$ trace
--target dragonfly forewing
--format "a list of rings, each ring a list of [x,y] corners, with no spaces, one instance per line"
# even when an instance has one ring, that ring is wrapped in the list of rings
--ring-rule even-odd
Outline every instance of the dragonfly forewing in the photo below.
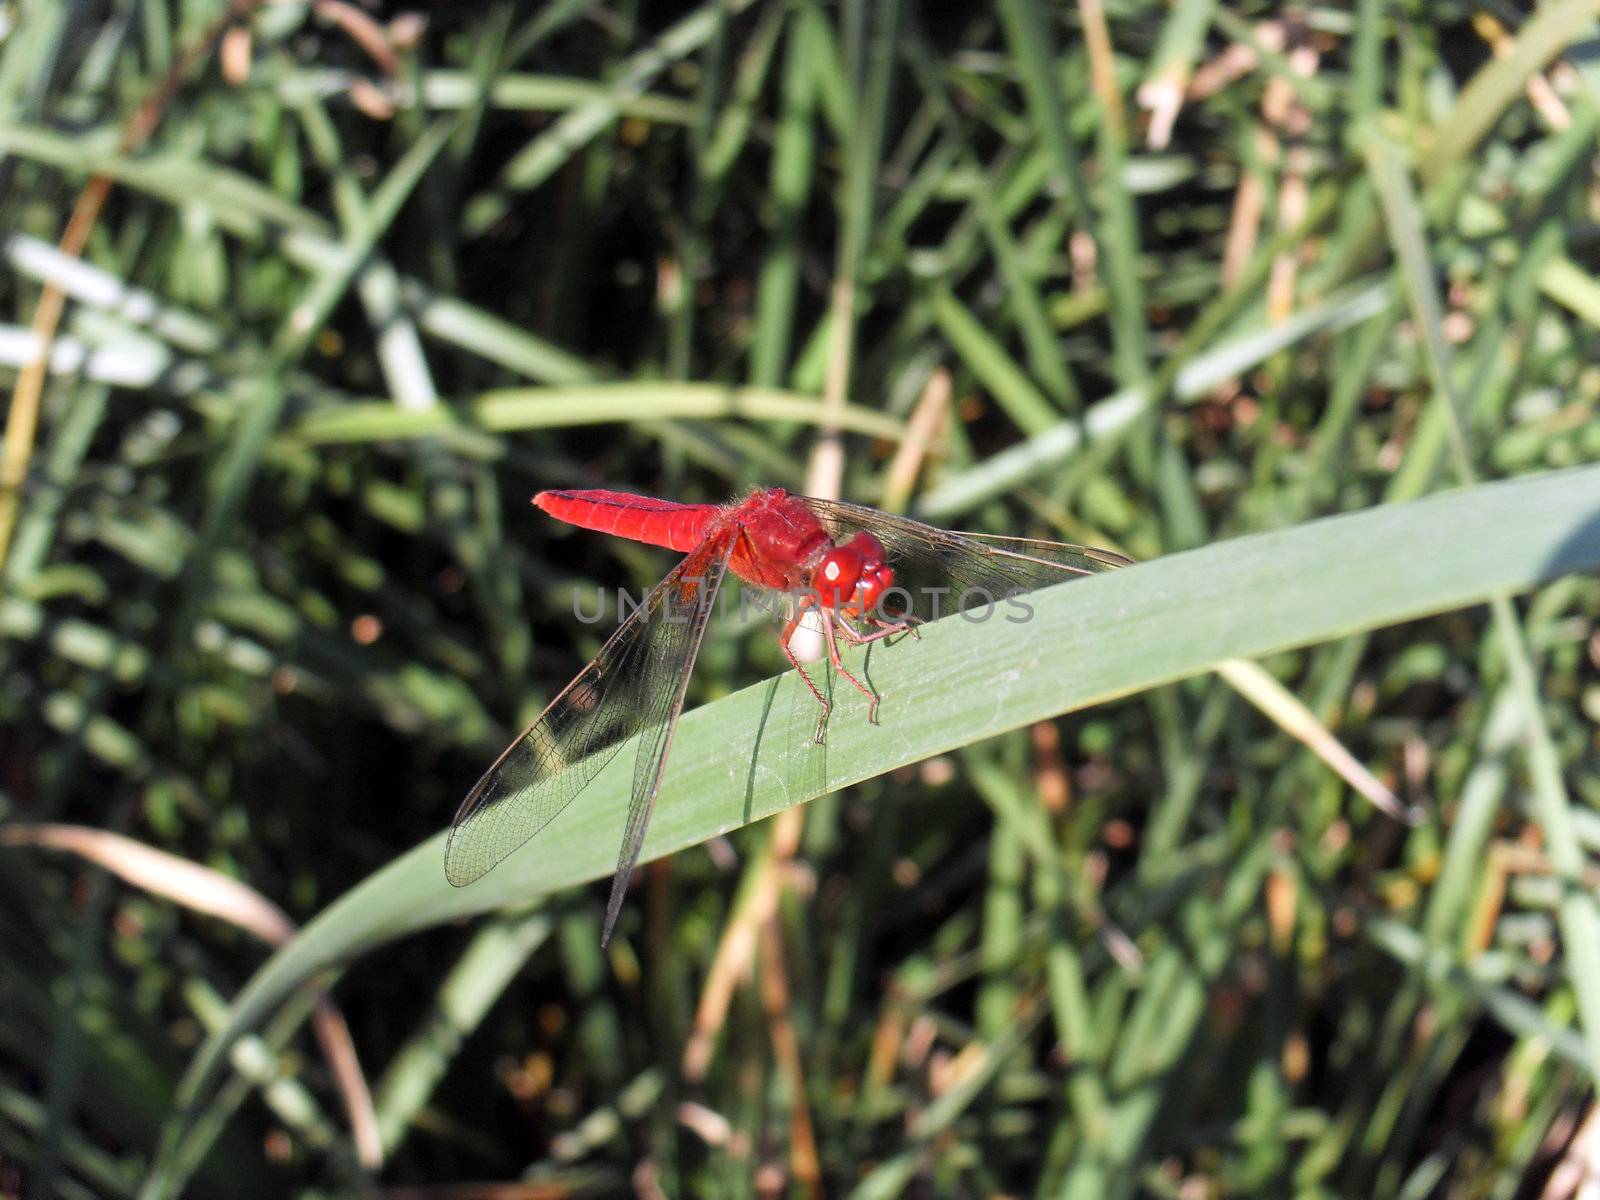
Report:
[[[695,610],[682,617],[685,581],[705,572],[698,553],[681,562],[628,617],[591,662],[479,779],[458,810],[446,844],[445,869],[449,882],[462,887],[482,877],[551,822],[635,734],[659,726],[682,700],[669,660],[684,653],[683,631],[695,620]]]
[[[680,576],[672,594],[664,600],[664,609],[653,623],[657,633],[651,641],[646,677],[640,689],[650,706],[641,727],[630,806],[602,932],[602,946],[608,942],[621,908],[631,876],[638,862],[663,775],[668,752],[684,703],[688,685],[725,574],[738,531],[730,529],[719,538],[710,539],[688,557],[674,574]]]

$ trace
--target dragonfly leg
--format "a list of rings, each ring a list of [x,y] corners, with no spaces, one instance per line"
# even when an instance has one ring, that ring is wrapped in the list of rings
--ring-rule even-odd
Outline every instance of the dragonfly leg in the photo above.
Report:
[[[919,626],[923,623],[922,619],[914,616],[909,616],[897,622],[888,622],[878,618],[874,618],[874,622],[884,631],[882,636],[888,636],[893,633],[906,632],[910,634],[914,640],[920,640]]]
[[[873,619],[878,628],[875,632],[868,634],[858,629],[842,614],[835,614],[839,629],[844,639],[854,645],[865,645],[903,633],[910,633],[914,638],[918,638],[917,622],[910,620],[904,620],[897,622],[887,622],[877,618]]]
[[[791,638],[802,622],[804,614],[803,609],[791,617],[780,635],[780,647],[820,706],[820,710],[813,741],[817,745],[823,744],[825,723],[832,706],[816,686],[791,648],[789,644]]]
[[[889,635],[886,630],[872,635],[862,635],[855,631],[833,609],[817,608],[822,620],[831,663],[839,674],[869,700],[868,723],[876,723],[876,714],[879,702],[877,694],[859,680],[844,667],[838,647],[837,629],[846,629],[846,640],[860,645]]]

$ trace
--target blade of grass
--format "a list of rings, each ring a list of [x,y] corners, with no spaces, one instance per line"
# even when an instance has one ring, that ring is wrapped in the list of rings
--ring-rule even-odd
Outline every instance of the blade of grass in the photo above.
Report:
[[[826,410],[819,399],[771,389],[729,387],[696,383],[632,382],[581,387],[504,389],[482,394],[466,406],[474,427],[494,432],[653,420],[736,418],[749,421],[778,420],[820,425],[831,423],[840,428],[898,442],[906,435],[902,423],[858,406],[844,406],[836,411]],[[462,421],[447,409],[422,412],[400,410],[386,403],[344,405],[307,415],[284,435],[313,445],[424,437],[461,427]]]
[[[706,144],[699,153],[700,169],[710,183],[720,186],[746,146],[779,38],[783,30],[788,10],[786,6],[773,4],[767,7],[738,62],[729,101],[718,113]]]
[[[602,375],[601,370],[587,361],[492,314],[452,296],[439,295],[416,280],[401,280],[406,305],[412,310],[421,328],[433,336],[535,381],[550,385],[570,385],[594,381]]]
[[[1138,102],[1151,113],[1148,143],[1152,150],[1163,150],[1167,145],[1197,59],[1204,48],[1206,35],[1217,7],[1216,0],[1180,0],[1172,8],[1162,25],[1160,36],[1144,70],[1144,76],[1137,92]]]
[[[997,403],[1019,430],[1031,438],[1057,426],[1060,418],[1055,408],[1011,357],[1003,346],[952,293],[942,287],[931,292],[930,303],[935,322],[955,352],[978,379],[987,387]]]
[[[1573,311],[1594,327],[1600,330],[1600,281],[1567,258],[1557,257],[1546,263],[1537,276],[1538,285],[1544,293]]]
[[[1574,42],[1596,38],[1595,20],[1600,17],[1600,0],[1559,0],[1539,7],[1517,34],[1511,54],[1489,60],[1463,89],[1447,120],[1440,124],[1437,139],[1419,165],[1419,174],[1428,184],[1437,184],[1460,165],[1521,93],[1528,79]]]
[[[1098,177],[1096,188],[1101,210],[1099,252],[1105,256],[1103,271],[1111,303],[1110,313],[1119,381],[1131,387],[1150,383],[1149,344],[1150,340],[1143,284],[1139,276],[1140,227],[1124,173],[1128,162],[1127,119],[1102,0],[1077,0],[1085,46],[1090,65],[1091,88],[1101,112],[1097,123]]]
[[[62,252],[50,244],[22,234],[14,234],[4,240],[4,253],[21,274],[56,286],[75,302],[109,310],[121,319],[142,326],[182,350],[195,354],[211,354],[222,347],[223,335],[216,325],[201,315],[169,303],[150,291],[131,287],[109,271]]]
[[[1395,819],[1415,823],[1421,819],[1421,814],[1401,807],[1397,798],[1343,746],[1299,699],[1256,663],[1231,659],[1219,665],[1217,673],[1237,691],[1284,730],[1307,746],[1354,789],[1381,811]]]
[[[757,386],[774,387],[782,381],[790,351],[800,267],[800,219],[811,188],[814,154],[813,124],[814,108],[814,45],[806,22],[791,18],[787,28],[778,113],[768,183],[768,196],[773,212],[773,227],[758,279],[750,351],[750,381]]]
[[[587,105],[616,102],[614,90],[605,83],[569,77],[531,74],[500,74],[490,82],[486,99],[489,108],[511,111],[559,112]],[[436,69],[423,72],[416,81],[402,80],[387,91],[396,106],[418,105],[425,110],[447,111],[472,107],[480,102],[480,81],[471,71]],[[297,107],[308,100],[347,99],[353,82],[366,76],[338,68],[301,71],[272,83],[278,98],[288,107]],[[618,102],[618,115],[656,123],[686,124],[692,119],[692,106],[676,98],[641,93]]]

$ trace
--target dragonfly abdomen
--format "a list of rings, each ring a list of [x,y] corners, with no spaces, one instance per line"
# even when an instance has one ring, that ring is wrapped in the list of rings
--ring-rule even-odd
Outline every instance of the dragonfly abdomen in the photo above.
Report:
[[[534,504],[550,515],[569,524],[685,553],[695,549],[704,541],[709,528],[724,511],[720,506],[705,504],[687,504],[602,489],[542,491],[533,498]]]

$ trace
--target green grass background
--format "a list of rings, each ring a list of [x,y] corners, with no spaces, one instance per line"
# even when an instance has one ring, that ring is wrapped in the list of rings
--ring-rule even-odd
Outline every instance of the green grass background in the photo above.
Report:
[[[45,285],[69,296],[0,583],[0,832],[47,820],[133,838],[254,888],[306,928],[278,951],[139,882],[33,846],[0,845],[0,1196],[476,1194],[642,1196],[1572,1196],[1600,1068],[1600,914],[1597,910],[1600,474],[1600,3],[1235,5],[1199,0],[958,5],[750,0],[700,4],[266,5],[207,42],[224,5],[102,2],[76,9],[29,1],[3,9],[0,371],[16,382]],[[640,877],[611,948],[598,948],[600,911],[631,770],[626,752],[548,832],[471,890],[444,883],[440,832],[480,769],[598,647],[593,590],[653,583],[671,556],[554,526],[526,504],[538,488],[604,485],[716,501],[759,483],[802,489],[819,446],[838,445],[844,496],[960,527],[1113,545],[1140,564],[1043,594],[1028,625],[945,623],[869,657],[883,724],[842,701],[824,748],[768,630],[721,622],[701,656]],[[1413,826],[1383,816],[1208,668],[1239,656],[1258,660],[1421,817]],[[700,1075],[683,1065],[723,942],[776,874],[783,884]],[[327,985],[370,1087],[376,1166],[304,1021]],[[113,182],[80,264],[53,250],[91,173]],[[148,145],[123,148],[118,131],[175,65],[182,69]],[[806,803],[799,854],[774,856],[768,814]],[[1147,102],[1164,79],[1190,89],[1162,146]],[[929,435],[916,411],[942,371],[953,388]]]

